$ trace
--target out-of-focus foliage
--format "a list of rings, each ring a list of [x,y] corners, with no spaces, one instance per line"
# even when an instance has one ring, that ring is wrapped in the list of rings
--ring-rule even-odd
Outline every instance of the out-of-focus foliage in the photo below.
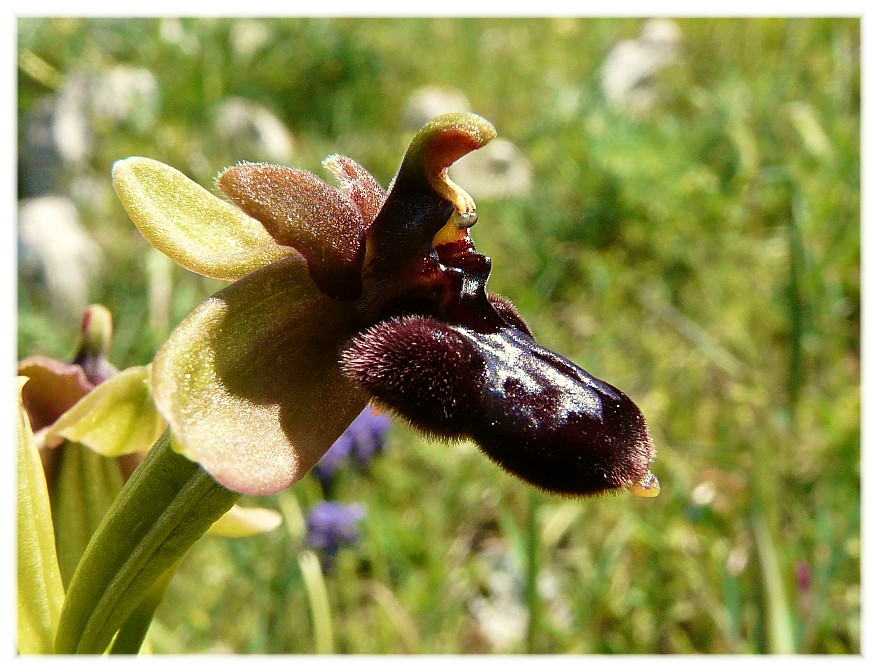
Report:
[[[628,392],[648,418],[659,453],[652,469],[663,485],[658,499],[623,497],[576,501],[537,495],[538,620],[533,635],[524,638],[528,491],[469,446],[429,443],[398,423],[367,472],[341,472],[332,491],[336,500],[365,504],[361,544],[340,550],[325,577],[337,652],[739,653],[788,650],[811,653],[857,653],[860,649],[859,434],[860,288],[860,24],[852,19],[677,20],[682,37],[674,56],[645,83],[653,97],[648,109],[634,111],[608,103],[600,88],[604,64],[619,41],[637,39],[644,21],[631,19],[275,19],[63,19],[19,19],[19,112],[23,134],[36,113],[64,99],[66,138],[52,164],[21,136],[20,198],[55,194],[69,198],[104,258],[87,300],[110,306],[117,322],[112,359],[123,367],[147,363],[175,323],[221,284],[170,266],[141,239],[112,192],[109,175],[114,160],[137,154],[166,162],[207,187],[220,169],[242,160],[274,160],[282,148],[291,164],[324,175],[319,162],[333,151],[349,155],[387,183],[412,133],[403,127],[407,99],[426,86],[457,89],[526,159],[529,187],[512,196],[479,197],[475,244],[495,262],[489,289],[512,298],[542,342]],[[285,529],[245,540],[205,539],[189,553],[149,634],[155,652],[313,652],[310,611],[298,560],[302,522],[288,519]],[[22,250],[19,277],[19,353],[70,357],[78,321],[53,314],[49,282]],[[281,126],[218,123],[229,100],[244,99],[270,113]],[[320,483],[309,477],[290,491],[302,511],[321,500]],[[109,84],[126,80],[128,99]]]

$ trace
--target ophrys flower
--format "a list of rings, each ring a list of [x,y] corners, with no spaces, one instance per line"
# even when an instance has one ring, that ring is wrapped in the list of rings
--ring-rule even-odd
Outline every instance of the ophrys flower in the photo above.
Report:
[[[132,219],[147,239],[187,269],[235,282],[197,307],[172,334],[153,362],[153,386],[157,405],[170,424],[177,445],[225,486],[241,493],[262,494],[282,490],[306,474],[370,400],[432,436],[473,439],[492,460],[536,487],[565,494],[588,495],[623,488],[651,497],[659,488],[648,467],[655,453],[642,413],[625,394],[537,343],[512,304],[485,291],[492,262],[477,252],[467,230],[477,221],[474,200],[447,177],[447,168],[459,158],[489,142],[496,134],[492,124],[473,114],[449,114],[433,120],[416,134],[387,193],[361,165],[336,154],[323,163],[341,184],[336,190],[303,170],[264,164],[240,164],[221,173],[216,184],[234,204],[213,196],[175,170],[149,159],[133,158],[115,164],[114,184]]]

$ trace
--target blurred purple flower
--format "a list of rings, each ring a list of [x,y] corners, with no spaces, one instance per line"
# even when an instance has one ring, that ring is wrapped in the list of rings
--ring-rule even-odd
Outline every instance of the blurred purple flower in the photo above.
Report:
[[[377,415],[371,406],[367,406],[335,442],[313,469],[313,473],[320,480],[325,492],[330,487],[339,468],[349,461],[354,461],[356,466],[362,468],[375,456],[383,451],[385,435],[391,423],[390,417],[383,413]]]
[[[365,507],[361,504],[348,505],[332,501],[316,504],[307,514],[307,544],[313,548],[323,551],[327,556],[333,556],[340,547],[352,545],[359,541],[360,535],[359,523],[365,518]]]

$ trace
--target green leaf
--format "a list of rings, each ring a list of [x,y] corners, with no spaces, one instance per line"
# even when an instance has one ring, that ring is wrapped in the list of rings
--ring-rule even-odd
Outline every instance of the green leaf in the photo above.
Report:
[[[150,382],[151,366],[139,366],[127,369],[100,384],[75,404],[56,421],[47,434],[47,439],[59,436],[85,445],[100,454],[109,457],[136,452],[145,452],[152,446],[164,430],[166,423],[156,410],[152,397]]]
[[[352,331],[352,312],[348,304],[328,298],[316,288],[301,257],[290,257],[254,272],[203,302],[177,327],[156,355],[153,366],[153,392],[157,406],[170,425],[175,443],[190,458],[198,462],[224,486],[244,494],[269,494],[281,491],[305,475],[366,405],[367,396],[342,375],[338,361],[338,350]]]
[[[64,584],[68,585],[90,539],[123,486],[122,476],[117,461],[100,455],[80,444],[67,442],[60,447],[60,458],[56,473],[52,499],[54,503],[53,512],[59,563]]]
[[[18,443],[17,465],[18,475],[18,623],[17,644],[21,654],[47,654],[53,651],[53,640],[64,598],[64,592],[56,552],[50,505],[44,472],[28,418],[21,405],[21,388],[27,379],[19,376]]]
[[[260,223],[233,205],[216,197],[178,171],[157,161],[140,157],[133,157],[114,163],[113,182],[118,195],[130,217],[145,239],[184,268],[216,279],[235,280],[258,268],[290,255],[293,251],[276,243]]]
[[[784,586],[779,557],[764,515],[759,510],[753,517],[752,526],[756,549],[758,555],[766,604],[766,619],[768,623],[768,649],[771,654],[795,654],[796,650],[791,608]]]
[[[315,652],[319,654],[332,654],[334,650],[331,610],[325,581],[319,560],[311,550],[305,550],[299,554],[298,561],[303,578],[312,618]]]

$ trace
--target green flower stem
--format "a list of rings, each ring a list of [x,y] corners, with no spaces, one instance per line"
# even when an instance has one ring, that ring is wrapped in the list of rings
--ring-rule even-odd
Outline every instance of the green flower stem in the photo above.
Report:
[[[307,597],[309,602],[313,624],[315,650],[316,654],[333,654],[334,650],[331,611],[327,589],[319,560],[315,554],[309,550],[301,552],[298,559],[300,568],[305,584]]]
[[[111,654],[137,654],[140,650],[150,626],[155,612],[162,600],[169,584],[182,561],[178,559],[152,586],[122,626],[114,640],[109,652]]]
[[[240,495],[219,485],[197,464],[173,451],[167,430],[120,493],[92,538],[71,580],[62,612],[55,642],[56,653],[102,654],[107,648],[113,637],[163,574],[239,499]]]

